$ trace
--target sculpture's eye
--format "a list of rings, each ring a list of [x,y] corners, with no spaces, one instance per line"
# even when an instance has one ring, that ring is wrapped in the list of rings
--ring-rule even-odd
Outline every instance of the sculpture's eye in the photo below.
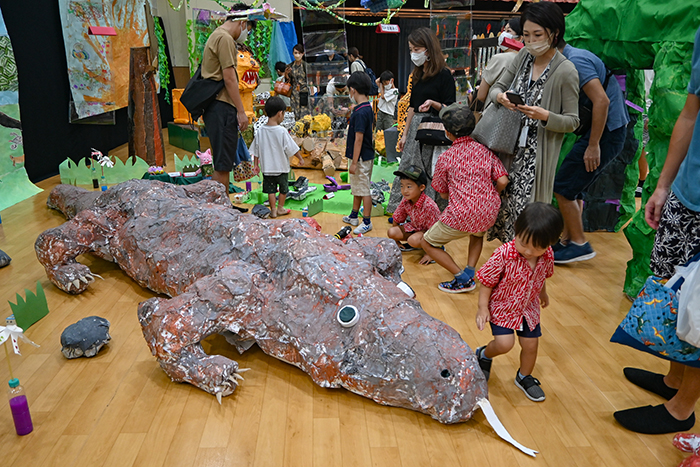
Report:
[[[359,312],[355,306],[349,305],[345,305],[340,308],[337,314],[337,319],[340,325],[346,327],[351,327],[355,325],[359,319]]]
[[[446,369],[443,369],[440,374],[444,378],[449,378],[451,375],[450,371]]]

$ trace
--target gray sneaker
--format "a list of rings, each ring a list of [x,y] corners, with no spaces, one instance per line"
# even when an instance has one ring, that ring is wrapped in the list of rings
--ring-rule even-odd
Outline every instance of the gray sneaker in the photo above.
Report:
[[[342,220],[344,223],[349,224],[353,226],[358,226],[359,224],[359,219],[358,217],[352,218],[348,216],[344,216]]]
[[[519,376],[519,369],[517,374],[516,372],[515,385],[522,390],[529,399],[536,402],[540,402],[545,400],[545,395],[543,391],[540,386],[541,383],[535,378],[530,375],[528,375],[521,379]]]

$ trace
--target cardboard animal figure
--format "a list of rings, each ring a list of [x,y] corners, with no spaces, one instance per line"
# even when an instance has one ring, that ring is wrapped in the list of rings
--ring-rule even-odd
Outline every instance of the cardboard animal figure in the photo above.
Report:
[[[239,90],[245,111],[251,123],[255,117],[253,105],[253,92],[257,87],[259,83],[259,76],[260,64],[253,57],[251,52],[245,48],[239,47],[237,58],[237,71],[239,83]]]
[[[144,180],[134,180],[114,186],[92,201],[92,207],[77,212],[71,220],[38,236],[35,252],[53,284],[72,294],[84,292],[91,283],[89,269],[74,259],[87,251],[116,263],[140,285],[174,298],[152,298],[140,304],[138,314],[146,341],[163,369],[175,381],[186,381],[220,398],[233,393],[242,378],[237,363],[221,355],[207,355],[199,343],[209,335],[221,333],[242,353],[256,343],[265,353],[301,368],[320,386],[346,389],[384,404],[421,411],[446,424],[469,420],[478,406],[489,414],[491,426],[500,426],[487,400],[487,384],[472,351],[455,330],[425,313],[401,278],[401,255],[393,240],[364,237],[343,243],[331,236],[323,234],[302,219],[265,220],[233,210],[224,189],[214,181],[182,186]],[[47,204],[69,214],[76,212],[65,200],[91,196],[91,192],[63,184],[52,191]],[[355,321],[344,319],[347,314],[357,317]]]

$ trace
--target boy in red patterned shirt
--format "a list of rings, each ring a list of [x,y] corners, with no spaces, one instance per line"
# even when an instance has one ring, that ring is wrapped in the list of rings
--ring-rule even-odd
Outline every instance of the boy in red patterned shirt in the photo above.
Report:
[[[521,345],[520,366],[515,379],[515,385],[521,389],[529,399],[539,402],[546,398],[538,380],[531,376],[537,357],[538,339],[541,335],[540,318],[540,306],[547,308],[549,301],[544,281],[553,275],[554,258],[551,246],[557,242],[563,229],[563,219],[559,211],[551,205],[542,203],[532,203],[527,206],[515,222],[515,239],[499,247],[477,273],[477,278],[481,283],[476,321],[479,330],[483,330],[486,323],[490,323],[493,339],[488,345],[477,348],[476,353],[481,368],[488,381],[493,357],[509,352],[514,345],[516,331]]]
[[[481,254],[484,233],[494,224],[500,207],[500,193],[508,183],[507,173],[502,163],[494,153],[470,137],[475,125],[475,119],[467,104],[453,104],[442,109],[439,113],[444,125],[446,136],[454,142],[451,147],[439,157],[433,173],[432,187],[445,199],[449,199],[449,204],[438,220],[424,236],[421,245],[425,252],[438,263],[454,275],[454,280],[438,284],[438,289],[450,293],[460,293],[472,291],[476,287],[474,279],[475,267]],[[463,271],[442,247],[449,242],[466,236],[470,237],[467,265]]]
[[[412,165],[403,171],[395,171],[394,175],[400,177],[402,200],[393,214],[393,225],[388,231],[387,236],[396,241],[402,251],[410,251],[419,247],[424,234],[439,219],[440,211],[435,201],[424,193],[427,183],[427,175],[418,167]],[[432,260],[429,255],[425,254],[418,264],[429,264]],[[407,241],[410,246],[406,247],[403,241]],[[407,217],[411,219],[406,222]]]

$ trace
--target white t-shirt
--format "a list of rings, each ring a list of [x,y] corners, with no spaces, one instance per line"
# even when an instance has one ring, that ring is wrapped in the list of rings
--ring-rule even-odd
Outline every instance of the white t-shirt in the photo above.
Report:
[[[390,115],[394,115],[399,92],[393,85],[390,90],[386,88],[388,87],[384,87],[384,93],[380,97],[378,101],[378,110]]]
[[[296,154],[300,149],[284,127],[277,125],[272,126],[268,125],[263,125],[258,130],[249,150],[251,154],[260,159],[261,170],[264,175],[272,176],[289,173],[290,169],[289,158]]]

